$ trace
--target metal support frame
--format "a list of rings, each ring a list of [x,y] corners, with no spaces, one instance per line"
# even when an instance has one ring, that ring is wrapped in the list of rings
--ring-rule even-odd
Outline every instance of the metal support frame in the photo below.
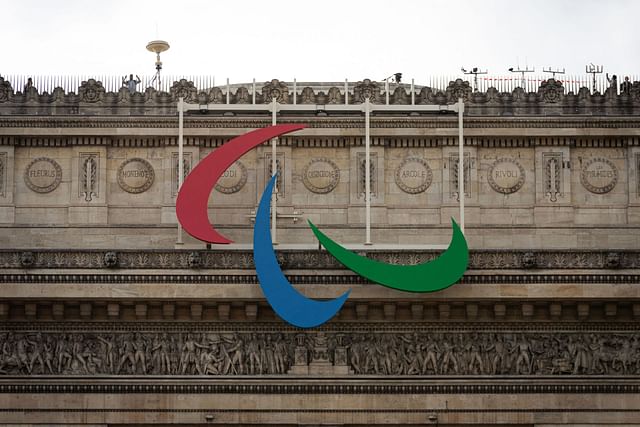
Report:
[[[179,124],[178,143],[178,192],[181,187],[183,182],[184,168],[183,162],[184,152],[184,143],[183,139],[184,129],[183,123],[184,113],[184,105],[185,105],[183,97],[180,97],[178,103]],[[182,227],[178,220],[178,229],[177,244],[183,244]]]
[[[306,112],[363,112],[365,117],[365,245],[371,245],[371,187],[370,164],[370,116],[372,112],[457,112],[458,120],[459,162],[458,167],[459,223],[461,230],[465,231],[464,202],[464,134],[463,125],[464,103],[463,99],[459,98],[457,103],[449,105],[406,105],[372,104],[367,96],[363,104],[347,104],[348,93],[345,94],[345,104],[330,104],[324,105],[302,104],[280,104],[275,97],[269,104],[255,104],[255,85],[253,96],[254,104],[200,104],[185,103],[181,97],[178,102],[179,124],[179,180],[179,189],[183,179],[183,112],[197,110],[245,112],[271,112],[273,125],[277,124],[277,113],[285,111]],[[277,231],[277,199],[278,189],[276,185],[271,204],[271,229],[273,244],[277,243],[276,235]],[[272,177],[277,171],[277,138],[273,138],[271,142],[272,168]],[[182,228],[178,223],[178,244],[182,244]]]

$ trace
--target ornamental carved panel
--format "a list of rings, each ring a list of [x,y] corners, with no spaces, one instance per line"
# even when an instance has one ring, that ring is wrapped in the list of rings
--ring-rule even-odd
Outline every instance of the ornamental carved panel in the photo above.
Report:
[[[303,183],[306,188],[310,191],[317,194],[325,194],[333,191],[340,181],[340,171],[338,166],[331,160],[327,158],[317,158],[311,160],[305,167],[302,173]]]
[[[246,166],[240,160],[236,160],[222,175],[215,186],[216,191],[225,194],[231,194],[239,192],[246,184],[248,177],[248,172]]]
[[[155,177],[155,172],[151,164],[147,161],[141,158],[130,158],[123,162],[119,167],[117,173],[117,181],[120,187],[125,191],[129,193],[136,194],[147,191],[153,184]]]
[[[98,191],[100,175],[99,168],[100,157],[98,153],[80,153],[79,157],[78,178],[78,197],[84,198],[84,200],[88,202],[92,201],[94,197],[98,197]]]
[[[418,157],[406,157],[395,171],[395,181],[399,188],[406,193],[411,194],[418,194],[427,190],[431,184],[433,179],[433,173],[427,162],[423,159]]]
[[[449,188],[450,197],[459,199],[459,190],[458,192],[459,184],[459,156],[456,152],[449,155]],[[471,197],[471,158],[470,153],[464,153],[464,191],[466,197]]]
[[[174,197],[178,194],[179,180],[179,170],[178,153],[172,153],[171,170],[171,180],[172,196]],[[186,176],[191,172],[192,158],[192,153],[183,153],[183,183]]]
[[[487,178],[489,184],[494,191],[504,194],[511,194],[516,192],[521,189],[525,182],[525,171],[521,164],[514,159],[508,158],[499,158],[493,162],[489,169]]]
[[[357,153],[357,198],[364,198],[366,187],[366,157],[365,153]],[[377,174],[378,168],[378,157],[377,153],[370,153],[369,169],[371,198],[377,197],[378,193],[378,178]]]
[[[564,192],[563,186],[564,182],[563,175],[564,173],[563,152],[554,152],[550,153],[542,153],[543,169],[543,190],[545,197],[547,197],[549,201],[556,202],[558,198],[563,196]]]
[[[49,193],[55,190],[61,182],[62,178],[62,170],[59,164],[54,160],[47,157],[41,157],[35,159],[28,164],[25,170],[24,176],[25,184],[33,191],[39,193]]]
[[[603,157],[597,157],[588,160],[583,164],[580,176],[580,180],[583,186],[589,191],[596,194],[605,194],[611,191],[616,186],[618,179],[618,171],[614,163],[610,160]]]

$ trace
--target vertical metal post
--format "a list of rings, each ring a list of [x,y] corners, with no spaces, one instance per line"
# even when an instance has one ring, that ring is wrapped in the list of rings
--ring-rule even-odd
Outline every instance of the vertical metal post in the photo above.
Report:
[[[184,105],[184,101],[183,97],[180,97],[178,103],[179,124],[178,147],[178,192],[180,191],[183,181],[184,166],[183,163],[183,125]],[[178,229],[177,244],[183,244],[182,233],[182,227],[180,222],[178,220]]]
[[[460,227],[463,233],[465,229],[465,220],[464,215],[465,197],[464,180],[465,176],[464,161],[464,146],[463,123],[464,103],[462,98],[458,98],[458,126],[459,148],[458,182],[458,190],[460,205]]]
[[[371,245],[371,201],[370,168],[370,101],[368,96],[365,99],[365,214],[366,234],[365,245]]]
[[[412,77],[411,86],[411,105],[415,105],[415,91],[414,80]]]
[[[277,214],[276,210],[277,208],[277,194],[279,190],[276,179],[275,189],[272,194],[271,203],[271,235],[273,244],[277,244],[276,226]],[[277,172],[277,165],[276,156],[277,152],[276,150],[277,138],[273,138],[271,141],[272,145],[272,166],[272,178]],[[276,126],[277,122],[277,100],[274,96],[272,99],[272,125]]]
[[[386,101],[386,105],[389,105],[389,84],[388,80],[389,79],[385,80],[385,85]]]
[[[345,90],[345,105],[348,105],[348,81],[349,80],[345,79],[344,92]]]

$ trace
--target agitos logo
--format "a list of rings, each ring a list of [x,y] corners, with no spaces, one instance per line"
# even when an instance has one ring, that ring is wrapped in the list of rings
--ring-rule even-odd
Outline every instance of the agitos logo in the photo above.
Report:
[[[442,290],[454,284],[463,276],[468,264],[468,247],[464,236],[456,222],[452,219],[453,236],[447,250],[434,260],[415,265],[392,265],[373,260],[348,250],[325,235],[312,222],[308,221],[312,231],[326,250],[348,269],[376,283],[397,290],[422,293]],[[253,245],[255,268],[261,288],[267,300],[277,314],[288,323],[301,328],[311,328],[325,323],[339,311],[349,295],[350,291],[332,300],[320,301],[308,298],[296,290],[286,278],[279,266],[272,243],[269,224],[270,218],[270,201],[276,174],[270,180],[261,197],[256,216]],[[205,242],[220,244],[227,244],[232,242],[215,230],[209,221],[207,208],[209,196],[219,178],[234,162],[251,149],[272,138],[302,129],[304,125],[277,125],[253,131],[235,138],[212,152],[199,163],[186,178],[178,194],[176,205],[177,216],[184,229],[192,236]]]

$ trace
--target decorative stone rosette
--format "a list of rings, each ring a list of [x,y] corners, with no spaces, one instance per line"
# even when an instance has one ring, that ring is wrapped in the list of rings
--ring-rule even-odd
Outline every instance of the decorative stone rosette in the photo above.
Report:
[[[155,178],[155,173],[151,164],[147,161],[141,158],[132,158],[123,162],[119,167],[117,173],[117,181],[119,185],[124,191],[135,194],[144,192],[152,186]]]
[[[395,172],[395,182],[401,190],[409,194],[418,194],[426,191],[431,184],[432,183],[433,175],[432,171],[425,160],[418,157],[409,157],[404,159]]]
[[[215,187],[216,191],[225,194],[231,194],[239,192],[243,188],[247,181],[248,175],[245,165],[240,161],[236,161],[222,174]]]
[[[608,159],[600,157],[596,157],[589,160],[583,165],[580,176],[581,184],[589,191],[596,194],[604,194],[609,192],[616,186],[618,179],[618,172],[614,163]]]
[[[62,170],[60,166],[55,160],[45,157],[39,157],[30,162],[28,166],[26,167],[24,175],[25,184],[33,191],[39,193],[49,193],[56,189],[59,185],[62,179]]]
[[[498,158],[491,166],[488,173],[488,183],[494,191],[504,194],[511,194],[516,192],[521,189],[525,181],[525,171],[521,164],[514,159],[506,158]]]
[[[312,159],[305,167],[302,174],[303,183],[308,190],[317,194],[325,194],[331,192],[338,185],[340,178],[340,171],[338,167],[334,162],[327,158],[318,158],[316,159]]]

